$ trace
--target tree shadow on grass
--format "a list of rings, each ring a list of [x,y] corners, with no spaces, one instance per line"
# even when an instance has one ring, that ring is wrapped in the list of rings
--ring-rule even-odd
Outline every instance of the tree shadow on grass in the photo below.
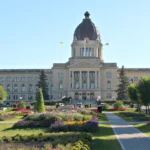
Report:
[[[119,143],[110,125],[102,124],[98,126],[100,127],[99,128],[97,132],[93,134],[92,150],[121,150],[120,144]]]

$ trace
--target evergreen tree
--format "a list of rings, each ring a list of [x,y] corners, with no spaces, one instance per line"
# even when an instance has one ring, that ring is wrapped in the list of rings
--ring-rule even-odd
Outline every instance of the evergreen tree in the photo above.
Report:
[[[40,75],[39,76],[39,80],[38,84],[37,84],[39,88],[42,88],[42,92],[43,94],[44,100],[48,100],[49,99],[48,90],[48,85],[46,81],[47,81],[47,77],[44,71],[45,70],[42,70]]]
[[[124,66],[122,66],[122,67],[119,74],[119,82],[120,82],[118,86],[118,89],[116,90],[117,94],[117,99],[120,100],[127,100],[128,96],[128,84],[129,86],[128,77],[126,75],[124,68]]]
[[[34,106],[35,111],[40,112],[45,112],[45,108],[44,101],[43,97],[42,90],[40,87],[38,93],[37,91],[36,99],[35,108]]]

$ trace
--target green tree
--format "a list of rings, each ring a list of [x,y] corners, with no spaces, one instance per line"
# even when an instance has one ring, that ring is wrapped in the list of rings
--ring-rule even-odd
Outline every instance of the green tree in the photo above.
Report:
[[[138,111],[140,111],[140,103],[138,97],[138,95],[137,84],[130,84],[128,88],[128,95],[130,99],[133,103],[137,103],[138,105]]]
[[[41,70],[41,72],[39,76],[39,80],[38,84],[37,84],[39,88],[42,88],[42,92],[43,94],[44,100],[48,100],[49,99],[48,90],[47,77],[44,71],[45,70]]]
[[[42,90],[40,87],[38,93],[37,91],[36,99],[35,108],[34,106],[35,111],[40,112],[45,112],[45,106],[43,97]]]
[[[7,92],[4,90],[3,86],[0,86],[0,103],[1,103],[5,100],[7,96]]]
[[[137,85],[137,89],[139,94],[139,96],[141,100],[146,107],[146,114],[147,112],[147,107],[150,114],[149,106],[150,100],[150,76],[144,76],[141,78],[140,79]]]
[[[27,104],[26,102],[22,101],[18,103],[17,106],[19,108],[26,108]]]
[[[124,68],[124,66],[122,66],[122,67],[119,74],[119,82],[120,82],[118,86],[118,89],[116,90],[117,94],[117,99],[120,100],[127,100],[128,99],[128,95],[127,91],[129,83],[128,81],[128,77],[126,75]]]

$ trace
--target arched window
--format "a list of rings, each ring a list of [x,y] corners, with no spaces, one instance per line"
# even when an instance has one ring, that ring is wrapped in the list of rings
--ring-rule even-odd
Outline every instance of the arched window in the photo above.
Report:
[[[87,58],[89,56],[89,52],[87,47],[86,49],[86,54]]]
[[[59,83],[59,89],[62,89],[63,88],[63,84],[61,80]]]
[[[84,48],[82,48],[82,56],[84,56]]]
[[[107,89],[111,89],[111,82],[109,81],[107,81]]]
[[[22,92],[25,92],[25,86],[26,85],[22,84],[21,89]]]

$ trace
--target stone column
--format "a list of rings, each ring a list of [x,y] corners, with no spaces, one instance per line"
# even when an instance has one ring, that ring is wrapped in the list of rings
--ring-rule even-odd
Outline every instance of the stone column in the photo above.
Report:
[[[80,78],[79,79],[80,89],[82,89],[82,71],[80,71]]]
[[[97,88],[99,88],[99,71],[97,71]]]
[[[95,71],[95,90],[97,87],[97,71]]]
[[[90,81],[89,75],[89,71],[87,71],[87,87],[89,90],[89,79]]]
[[[74,71],[72,71],[72,89],[74,89]]]
[[[69,69],[69,88],[71,88],[71,71]]]
[[[84,45],[84,57],[86,57],[86,47]]]

